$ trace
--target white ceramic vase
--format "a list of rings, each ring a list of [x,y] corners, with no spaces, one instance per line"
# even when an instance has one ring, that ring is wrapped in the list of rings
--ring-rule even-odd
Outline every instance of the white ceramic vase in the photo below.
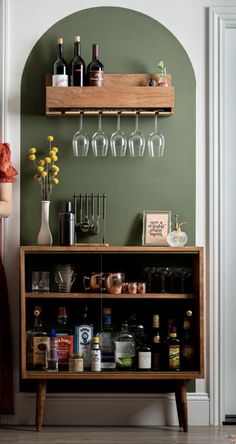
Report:
[[[38,245],[44,245],[51,246],[53,242],[53,240],[49,225],[49,215],[50,201],[41,201],[41,224],[40,229],[37,240]]]

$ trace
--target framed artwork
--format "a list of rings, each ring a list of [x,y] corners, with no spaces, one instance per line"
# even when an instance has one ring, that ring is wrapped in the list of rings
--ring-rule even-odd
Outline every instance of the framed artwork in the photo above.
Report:
[[[147,246],[151,245],[162,246],[169,245],[167,241],[167,235],[171,229],[171,211],[143,211],[143,228],[142,245]]]

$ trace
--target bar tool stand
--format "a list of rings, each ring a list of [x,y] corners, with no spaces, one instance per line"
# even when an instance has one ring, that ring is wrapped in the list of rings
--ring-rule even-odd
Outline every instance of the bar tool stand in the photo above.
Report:
[[[84,243],[91,244],[90,239],[87,243],[82,241],[89,237],[87,236],[94,236],[94,239],[100,239],[102,242],[94,242],[93,245],[104,245],[104,244],[108,245],[106,242],[106,208],[107,198],[106,193],[93,193],[89,194],[87,193],[83,194],[81,193],[79,194],[74,194],[74,202],[75,224],[75,242],[81,245]]]

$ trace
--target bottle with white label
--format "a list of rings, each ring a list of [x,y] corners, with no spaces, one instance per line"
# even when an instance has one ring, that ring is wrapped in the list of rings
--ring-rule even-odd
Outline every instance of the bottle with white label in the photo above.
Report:
[[[99,344],[99,338],[100,337],[96,336],[94,338],[93,336],[93,341],[91,353],[91,371],[97,372],[101,371],[101,352]]]
[[[88,320],[88,308],[89,307],[85,306],[83,311],[82,311],[79,323],[75,326],[74,335],[74,349],[75,353],[83,353],[84,361],[84,369],[86,370],[90,369],[91,365],[91,352],[92,344],[93,330],[93,326]]]
[[[128,329],[128,323],[126,322],[122,324],[121,331],[116,334],[114,338],[115,352],[115,357],[116,367],[120,370],[129,370],[133,368],[135,359],[135,340],[133,335]]]
[[[147,343],[147,336],[143,336],[142,340],[142,344],[138,347],[138,369],[141,370],[150,370],[151,368],[151,349],[149,345]]]
[[[55,87],[67,87],[68,85],[68,66],[64,58],[63,57],[63,49],[64,51],[63,44],[63,38],[59,37],[57,41],[57,58],[53,65],[52,86]]]

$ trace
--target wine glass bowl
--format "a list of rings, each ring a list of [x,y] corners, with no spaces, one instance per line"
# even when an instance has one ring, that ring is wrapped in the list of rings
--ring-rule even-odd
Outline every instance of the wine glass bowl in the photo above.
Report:
[[[143,134],[139,129],[139,116],[137,112],[135,122],[135,129],[130,135],[128,141],[130,157],[143,157],[145,149],[145,138]]]
[[[98,129],[93,135],[91,141],[92,146],[93,154],[96,157],[106,157],[108,150],[108,138],[105,133],[102,129],[101,117],[101,113],[99,113],[98,122]]]
[[[191,276],[192,272],[192,268],[188,267],[178,267],[174,268],[174,275],[178,278],[180,278],[181,285],[180,288],[180,292],[183,293],[185,292],[185,282],[187,278]]]
[[[86,133],[83,129],[83,115],[81,112],[80,117],[80,128],[74,135],[72,141],[73,152],[75,157],[86,157],[88,153],[89,147],[89,138]]]
[[[164,153],[165,143],[165,138],[163,134],[158,131],[158,127],[157,122],[158,115],[156,112],[155,117],[155,124],[154,131],[149,134],[148,139],[148,147],[149,157],[162,157]]]
[[[118,112],[117,117],[117,130],[112,134],[110,138],[110,142],[111,152],[113,157],[124,157],[126,153],[127,143],[127,139],[125,135],[121,130],[120,127],[120,112]]]
[[[172,268],[166,266],[156,267],[156,275],[161,277],[161,293],[166,293],[166,287],[165,289],[166,279],[168,277],[170,277],[173,271]]]

